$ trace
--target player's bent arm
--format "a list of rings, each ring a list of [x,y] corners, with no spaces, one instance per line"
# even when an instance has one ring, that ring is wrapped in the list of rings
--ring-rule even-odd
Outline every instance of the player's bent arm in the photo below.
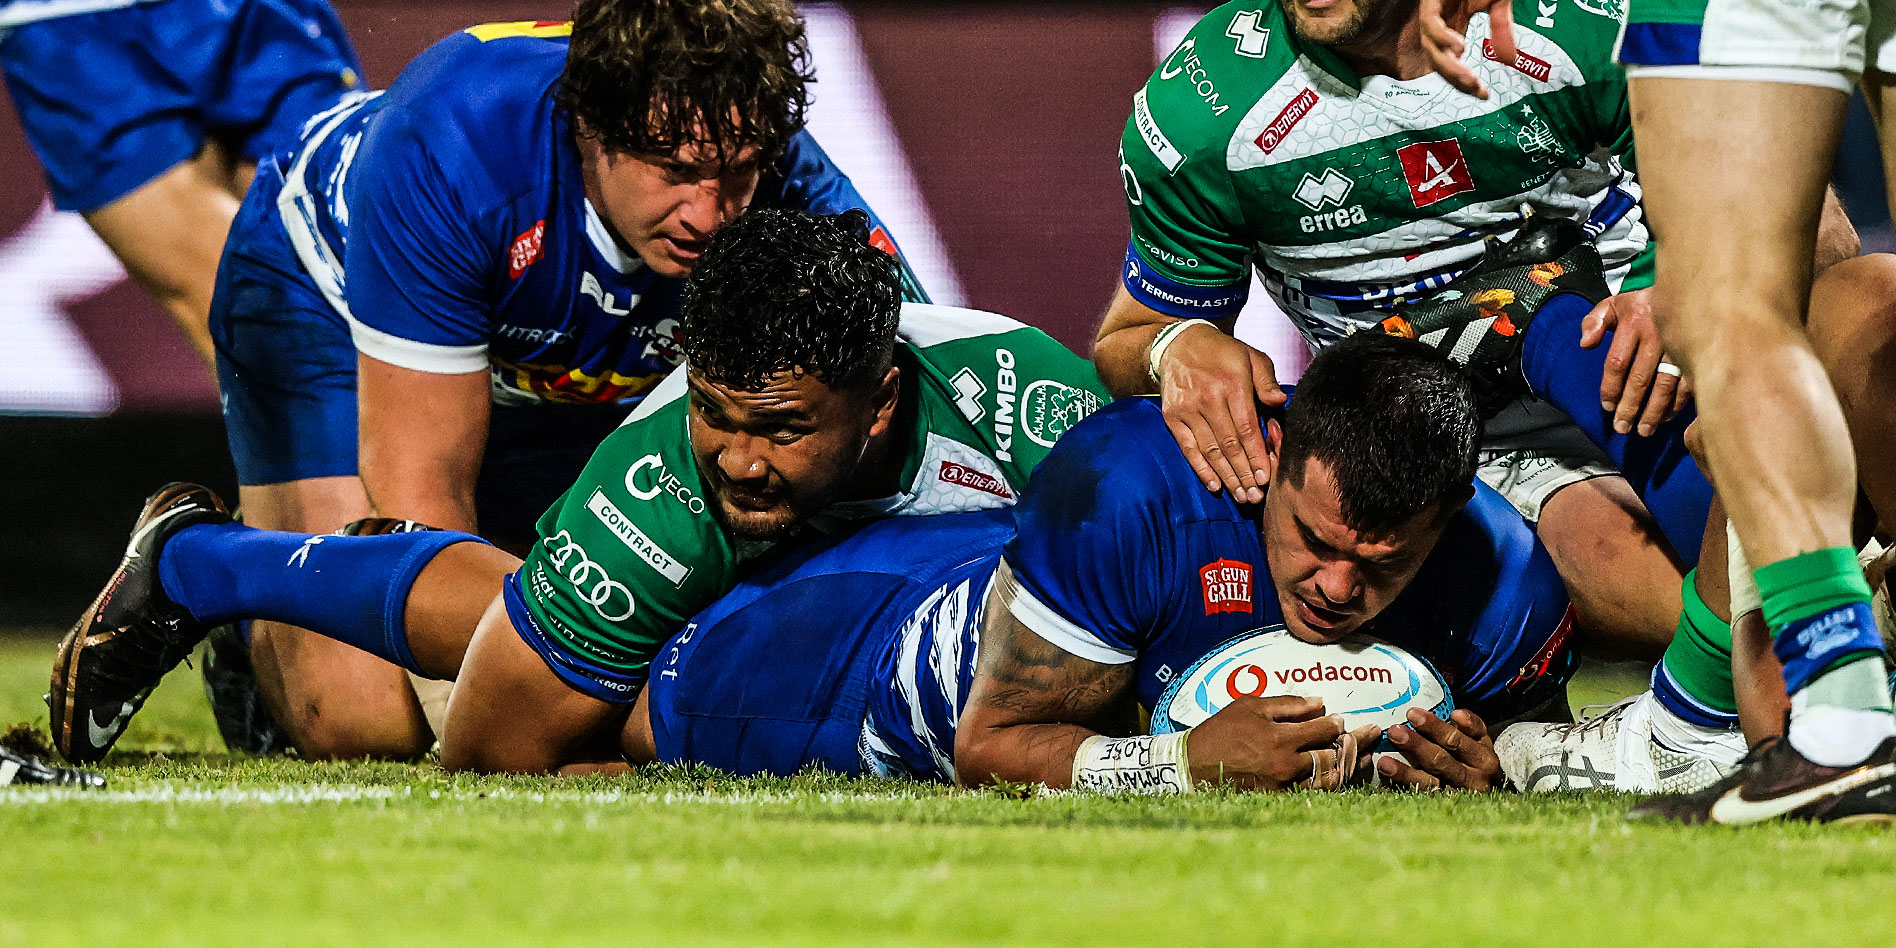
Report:
[[[967,787],[1005,781],[1120,792],[1186,792],[1198,784],[1227,783],[1243,789],[1276,790],[1300,785],[1332,790],[1349,782],[1359,760],[1356,748],[1370,746],[1381,734],[1374,725],[1345,734],[1340,718],[1323,716],[1321,702],[1297,697],[1246,698],[1232,703],[1195,728],[1169,735],[1127,736],[1132,730],[1127,721],[1134,663],[1100,663],[1078,657],[1036,633],[1015,616],[1006,598],[1007,583],[997,578],[985,604],[975,677],[956,734],[955,765],[958,782]]]
[[[957,778],[964,787],[1003,781],[1038,783],[1061,789],[1071,785],[1076,755],[1084,741],[1103,733],[1116,706],[1123,711],[1131,697],[1132,665],[1092,662],[1055,646],[1020,623],[1002,599],[1001,583],[997,578],[985,602],[975,676],[957,728],[954,752]]]
[[[404,368],[358,353],[359,471],[377,515],[411,519],[444,529],[478,532],[474,495],[489,424],[489,376],[486,371],[440,374]]]

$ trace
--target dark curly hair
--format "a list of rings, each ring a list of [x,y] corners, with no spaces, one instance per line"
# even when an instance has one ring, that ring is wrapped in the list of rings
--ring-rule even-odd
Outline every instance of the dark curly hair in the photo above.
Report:
[[[557,97],[559,107],[582,124],[581,132],[616,153],[667,155],[686,145],[701,144],[719,164],[749,145],[757,145],[768,162],[803,128],[809,99],[807,85],[814,81],[803,20],[789,0],[582,0],[574,13],[569,51]]]
[[[871,385],[881,380],[891,365],[902,292],[895,259],[869,244],[869,218],[860,209],[829,217],[788,210],[753,209],[718,231],[688,281],[682,305],[681,346],[693,374],[741,390],[758,390],[779,373],[812,374],[835,389]]]
[[[1301,489],[1306,459],[1315,458],[1326,463],[1335,479],[1344,522],[1354,530],[1375,534],[1395,528],[1473,483],[1481,424],[1471,383],[1461,371],[1440,354],[1413,340],[1363,331],[1321,351],[1299,380],[1285,414],[1279,471],[1292,485]]]

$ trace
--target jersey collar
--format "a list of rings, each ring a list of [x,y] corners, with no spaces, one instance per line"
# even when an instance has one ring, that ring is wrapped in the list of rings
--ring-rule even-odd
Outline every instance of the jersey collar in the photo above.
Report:
[[[625,253],[589,199],[583,199],[586,233],[590,242],[604,260],[621,274],[629,274],[643,268],[645,264],[638,256]]]

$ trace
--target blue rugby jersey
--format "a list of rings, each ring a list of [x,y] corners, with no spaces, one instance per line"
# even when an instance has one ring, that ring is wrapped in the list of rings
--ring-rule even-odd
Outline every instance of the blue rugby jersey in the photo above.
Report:
[[[300,262],[348,324],[358,350],[385,362],[426,372],[459,373],[491,369],[496,402],[609,402],[641,397],[681,360],[675,340],[683,281],[654,275],[637,256],[624,254],[585,197],[570,120],[556,108],[555,93],[567,52],[570,23],[526,22],[481,25],[446,38],[419,56],[386,92],[358,95],[309,121],[301,148],[279,159],[283,185],[277,207]],[[867,204],[808,134],[801,133],[759,184],[754,206],[798,208],[828,215]],[[895,245],[877,219],[871,241],[894,254]],[[922,301],[920,288],[904,268],[906,296]]]
[[[873,677],[860,750],[866,771],[951,780],[954,732],[973,676],[981,607],[992,581],[1017,583],[1014,616],[1035,633],[1080,658],[1107,664],[1133,663],[1137,700],[1150,709],[1173,678],[1232,636],[1282,621],[1253,510],[1204,489],[1177,448],[1153,398],[1119,400],[1068,431],[1037,468],[1015,511],[1015,533],[996,554],[926,579],[927,589],[885,612],[887,646]],[[1430,659],[1450,682],[1458,703],[1496,721],[1532,709],[1573,672],[1573,654],[1566,646],[1568,599],[1550,559],[1505,500],[1479,482],[1475,499],[1452,522],[1411,585],[1362,630]],[[916,544],[926,544],[927,520],[886,528],[913,531]]]

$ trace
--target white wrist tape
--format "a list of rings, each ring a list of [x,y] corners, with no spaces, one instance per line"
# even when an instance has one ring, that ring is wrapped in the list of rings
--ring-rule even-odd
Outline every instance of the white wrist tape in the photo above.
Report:
[[[1114,738],[1098,735],[1086,739],[1075,754],[1072,789],[1106,793],[1155,795],[1193,792],[1186,750],[1188,730],[1169,734]]]
[[[1161,360],[1166,350],[1183,331],[1195,325],[1216,326],[1206,319],[1187,319],[1167,325],[1157,333],[1148,351],[1148,367],[1150,375],[1155,384],[1161,381],[1160,366]]]
[[[1734,625],[1744,613],[1762,610],[1761,594],[1734,527],[1728,522],[1727,526],[1728,546],[1728,576],[1731,618]]]

